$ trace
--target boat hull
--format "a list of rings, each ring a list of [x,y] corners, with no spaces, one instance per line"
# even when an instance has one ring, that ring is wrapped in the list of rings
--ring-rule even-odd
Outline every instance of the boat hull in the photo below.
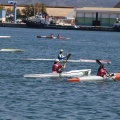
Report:
[[[10,38],[12,36],[0,36],[0,38]]]
[[[37,36],[37,38],[47,38],[52,39],[56,39],[57,37],[45,36]]]
[[[0,52],[24,52],[24,50],[18,49],[11,49],[7,48],[9,49],[5,48],[7,49],[0,49]]]
[[[76,77],[68,79],[67,78],[67,82],[75,82],[88,81],[119,81],[120,79],[120,73],[115,73],[111,76],[106,77],[96,76],[90,76]]]
[[[27,78],[48,78],[53,77],[51,78],[65,77],[76,77],[83,76],[87,76],[91,74],[91,69],[85,69],[81,70],[74,70],[66,72],[58,73],[53,73],[39,74],[25,74],[24,77]]]
[[[36,58],[25,58],[22,60],[31,61],[55,61],[57,59],[50,59]],[[96,60],[92,60],[84,59],[81,59],[77,60],[67,60],[69,62],[85,62],[96,63]],[[111,64],[111,61],[109,60],[100,60],[101,63]],[[59,62],[65,62],[66,60],[62,60]]]

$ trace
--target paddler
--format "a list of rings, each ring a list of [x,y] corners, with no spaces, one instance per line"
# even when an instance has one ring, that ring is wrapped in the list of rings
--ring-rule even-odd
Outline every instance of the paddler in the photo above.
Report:
[[[61,60],[65,60],[66,58],[67,57],[63,55],[63,50],[61,48],[58,55],[58,59]]]
[[[108,76],[107,73],[106,69],[105,69],[103,64],[102,63],[98,69],[97,74],[97,76],[105,77]]]
[[[61,39],[62,38],[58,33],[57,39]]]
[[[52,33],[50,36],[50,38],[53,38],[54,37]]]
[[[65,68],[65,65],[62,66],[60,63],[59,59],[56,59],[52,67],[52,72],[55,73],[62,73],[62,68]]]

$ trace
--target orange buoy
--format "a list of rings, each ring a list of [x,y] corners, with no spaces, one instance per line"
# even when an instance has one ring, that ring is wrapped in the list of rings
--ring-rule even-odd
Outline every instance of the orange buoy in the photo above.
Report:
[[[115,73],[115,80],[120,80],[120,73]]]
[[[79,82],[80,80],[80,78],[76,78],[78,77],[75,78],[67,79],[67,82]]]

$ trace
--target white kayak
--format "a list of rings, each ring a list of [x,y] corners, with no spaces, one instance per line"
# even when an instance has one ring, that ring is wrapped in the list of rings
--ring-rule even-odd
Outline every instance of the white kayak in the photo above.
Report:
[[[94,76],[90,75],[90,76],[76,77],[68,79],[67,78],[67,82],[75,82],[88,81],[119,81],[120,79],[120,73],[115,73],[111,76],[105,77],[98,76]]]
[[[81,70],[72,70],[67,72],[57,73],[52,73],[38,74],[25,74],[24,77],[27,78],[48,78],[53,77],[51,78],[55,77],[53,78],[64,77],[75,77],[82,76],[86,76],[91,74],[91,69],[85,69]]]
[[[57,59],[51,59],[37,58],[23,58],[23,60],[34,61],[55,61]],[[84,59],[81,59],[77,60],[66,60],[69,62],[89,62],[92,63],[90,62],[94,63],[97,61],[95,60]],[[101,63],[111,64],[111,61],[109,60],[100,60]],[[65,62],[65,60],[61,60],[60,62]]]
[[[0,38],[10,38],[12,36],[0,36]]]
[[[7,48],[3,48],[5,49],[0,49],[0,52],[23,52],[25,51],[21,49],[17,49]]]

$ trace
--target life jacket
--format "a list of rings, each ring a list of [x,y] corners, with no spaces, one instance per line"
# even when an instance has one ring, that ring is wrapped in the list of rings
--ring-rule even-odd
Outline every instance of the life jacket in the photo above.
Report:
[[[107,75],[106,69],[102,68],[100,69],[98,69],[97,76],[102,76],[103,77],[106,73]]]
[[[59,54],[58,57],[59,60],[64,60],[65,58],[66,57],[62,54]]]
[[[59,72],[59,68],[63,68],[62,67],[60,64],[54,63],[52,67],[52,72],[57,72],[58,73]]]

